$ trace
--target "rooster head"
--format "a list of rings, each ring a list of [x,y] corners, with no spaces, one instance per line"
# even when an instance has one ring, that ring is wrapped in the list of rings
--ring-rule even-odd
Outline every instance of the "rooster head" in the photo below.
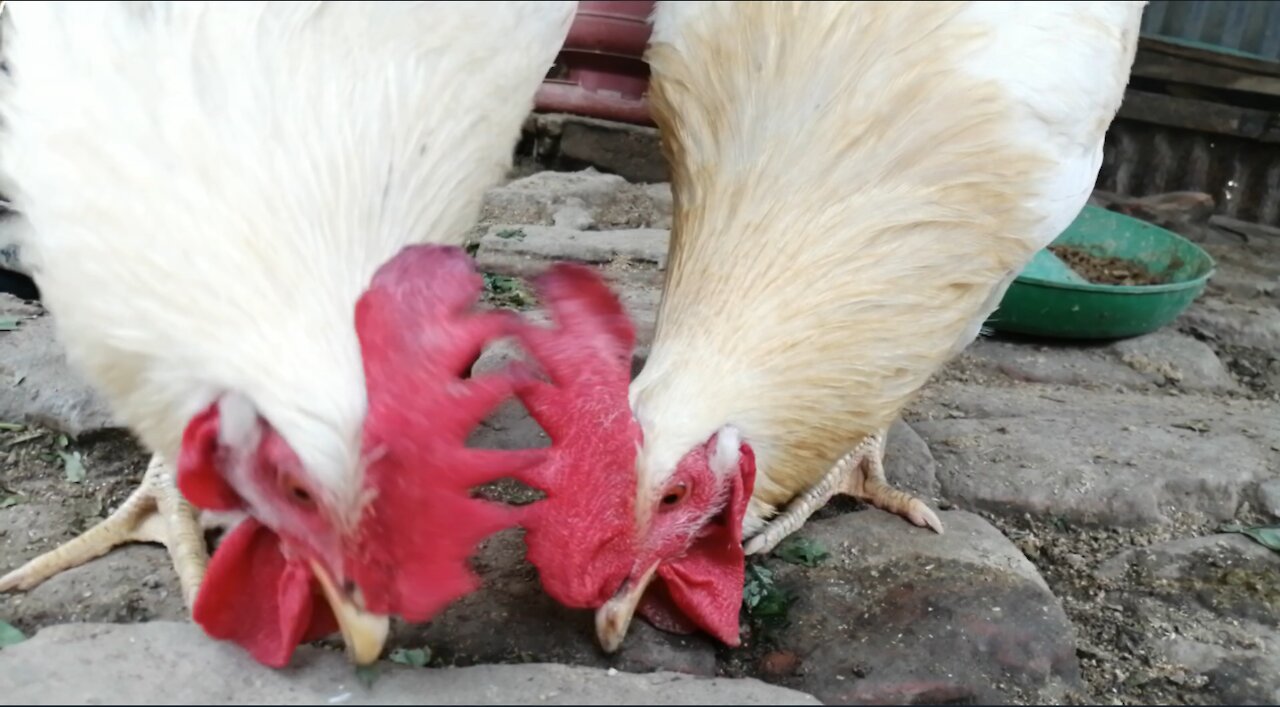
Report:
[[[470,498],[469,488],[500,478],[540,457],[539,451],[495,453],[464,448],[468,433],[511,393],[518,379],[505,371],[470,380],[463,378],[487,341],[515,330],[514,314],[474,310],[483,284],[464,251],[453,247],[411,246],[380,268],[356,306],[355,323],[363,360],[368,405],[362,432],[360,490],[351,498],[337,497],[300,459],[288,443],[241,395],[226,395],[193,418],[185,430],[176,481],[193,505],[211,511],[238,511],[248,516],[219,543],[193,609],[194,618],[212,636],[237,642],[265,665],[284,666],[298,644],[341,630],[352,661],[363,665],[377,659],[385,642],[391,614],[422,622],[479,584],[466,562],[478,541],[516,521],[510,510]]]
[[[604,650],[617,650],[636,611],[664,631],[689,632],[701,629],[730,645],[739,644],[738,619],[745,561],[742,545],[742,523],[755,478],[754,454],[732,427],[725,427],[689,448],[666,478],[655,484],[640,475],[645,448],[643,431],[627,402],[634,331],[619,301],[590,269],[558,264],[534,283],[554,322],[555,329],[527,327],[520,339],[551,379],[520,390],[521,399],[554,442],[545,462],[529,470],[524,479],[546,492],[548,498],[528,507],[524,520],[529,561],[538,568],[543,587],[555,600],[572,607],[596,609],[597,635]]]

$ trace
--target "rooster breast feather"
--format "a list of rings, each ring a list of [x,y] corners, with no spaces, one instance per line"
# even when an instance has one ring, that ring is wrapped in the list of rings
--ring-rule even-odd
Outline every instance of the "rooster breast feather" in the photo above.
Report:
[[[9,2],[3,12],[3,51],[9,75],[0,94],[0,165],[7,193],[28,224],[22,247],[72,360],[107,396],[120,419],[138,432],[148,446],[174,459],[184,423],[223,390],[242,390],[320,477],[352,468],[365,408],[365,391],[353,316],[355,302],[378,266],[411,242],[460,243],[486,189],[508,168],[521,123],[532,106],[533,94],[564,40],[576,2],[234,2]]]
[[[866,435],[884,429],[931,374],[975,336],[997,289],[1066,226],[1084,204],[1099,167],[1102,138],[1119,105],[1134,53],[1142,3],[957,3],[659,2],[648,56],[653,72],[651,99],[672,170],[676,210],[668,272],[652,353],[631,394],[649,445],[673,445],[650,454],[678,459],[691,440],[704,439],[722,424],[735,424],[755,448],[760,467],[757,498],[780,503],[812,484],[836,458]]]

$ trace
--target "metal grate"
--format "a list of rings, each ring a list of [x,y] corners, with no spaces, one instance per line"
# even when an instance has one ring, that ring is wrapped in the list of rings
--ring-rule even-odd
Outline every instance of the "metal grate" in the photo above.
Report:
[[[1273,0],[1152,0],[1145,9],[1141,29],[1143,35],[1202,44],[1214,49],[1241,53],[1271,60],[1280,60],[1280,2]]]

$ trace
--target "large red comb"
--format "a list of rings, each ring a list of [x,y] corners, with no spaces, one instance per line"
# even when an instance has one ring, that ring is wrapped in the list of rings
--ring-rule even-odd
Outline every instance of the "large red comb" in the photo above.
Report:
[[[375,495],[363,515],[359,545],[347,571],[363,590],[369,611],[400,615],[411,621],[423,621],[480,584],[467,562],[478,541],[516,523],[515,509],[471,498],[472,488],[519,472],[544,458],[542,450],[502,451],[465,448],[470,432],[515,390],[518,380],[510,369],[467,380],[463,378],[488,341],[518,331],[519,319],[511,312],[474,310],[484,285],[471,260],[459,247],[416,246],[408,248],[381,268],[356,308],[356,326],[362,348],[368,393],[368,414],[365,425],[366,485]]]
[[[515,512],[468,497],[470,487],[507,476],[542,458],[541,451],[499,452],[465,449],[467,434],[511,393],[516,379],[507,371],[467,381],[461,378],[490,339],[515,332],[518,322],[510,313],[474,311],[483,283],[462,249],[433,246],[408,247],[379,270],[356,308],[356,327],[363,353],[368,402],[365,430],[365,487],[371,493],[345,560],[345,574],[360,587],[368,610],[422,622],[479,584],[466,561],[479,540],[516,522]],[[213,556],[193,610],[194,619],[212,636],[238,643],[263,664],[283,668],[298,644],[335,632],[337,624],[306,562],[286,555],[277,534],[250,517],[225,537]],[[185,431],[177,479],[185,496],[201,509],[233,510],[244,504],[215,466],[219,415],[215,404],[194,418]]]
[[[470,488],[511,474],[541,459],[541,451],[495,452],[465,449],[467,434],[512,392],[513,378],[509,371],[467,381],[461,378],[489,340],[516,331],[518,320],[512,314],[474,311],[484,283],[461,248],[413,245],[383,265],[356,306],[356,328],[364,358],[369,413],[365,422],[365,488],[371,491],[353,547],[347,547],[345,574],[360,587],[368,610],[422,622],[479,584],[466,561],[482,538],[516,523],[516,513],[469,497]],[[213,557],[192,614],[212,637],[235,641],[266,666],[284,667],[299,643],[333,633],[338,627],[309,567],[299,558],[285,556],[279,536],[254,519],[247,519],[223,539]],[[183,493],[198,507],[229,511],[244,504],[214,466],[219,419],[215,404],[191,421],[184,435],[178,477]]]
[[[619,301],[595,272],[581,266],[556,265],[534,283],[554,322],[553,328],[526,327],[520,334],[525,345],[550,376],[551,383],[531,383],[517,391],[527,408],[553,441],[547,461],[520,477],[546,492],[547,498],[528,507],[524,520],[528,560],[538,568],[543,587],[552,598],[571,607],[598,608],[612,597],[625,579],[639,569],[646,540],[637,537],[635,462],[643,434],[631,411],[628,398],[634,331]],[[754,453],[743,444],[739,472],[731,476],[729,501],[721,514],[704,527],[682,555],[662,559],[637,612],[664,631],[689,632],[700,628],[732,647],[737,644],[744,569],[741,523],[754,486]],[[715,438],[691,452],[686,462],[705,465]]]
[[[553,329],[527,326],[520,333],[522,342],[552,380],[548,383],[534,381],[516,391],[532,416],[554,441],[545,462],[520,477],[547,494],[547,498],[526,508],[522,524],[526,529],[527,559],[538,568],[544,589],[556,600],[571,607],[597,607],[629,571],[635,523],[634,507],[635,485],[633,469],[641,432],[631,413],[627,398],[635,333],[623,306],[595,272],[580,265],[558,264],[536,279],[533,286],[551,314]]]

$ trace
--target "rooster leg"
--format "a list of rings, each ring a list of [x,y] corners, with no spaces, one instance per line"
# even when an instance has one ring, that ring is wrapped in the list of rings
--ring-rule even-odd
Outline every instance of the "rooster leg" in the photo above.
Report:
[[[745,549],[746,554],[762,554],[768,552],[805,523],[809,517],[839,493],[845,493],[881,509],[904,517],[917,526],[928,527],[939,533],[943,532],[942,524],[935,513],[924,503],[910,494],[894,488],[887,483],[883,466],[885,432],[869,437],[838,461],[817,483],[787,506],[787,510],[775,518],[747,543]]]
[[[844,480],[843,492],[883,510],[903,517],[918,526],[930,528],[939,534],[943,534],[943,526],[936,513],[923,502],[908,492],[893,488],[887,481],[883,464],[885,431],[871,437],[841,461],[849,460],[851,456],[858,455],[848,466],[849,471]]]
[[[192,607],[208,561],[208,555],[197,511],[186,502],[177,489],[172,471],[156,454],[152,458],[142,482],[120,507],[107,518],[79,536],[0,578],[0,592],[31,589],[53,576],[103,555],[117,546],[132,542],[158,542],[166,546],[173,561],[188,609]]]

